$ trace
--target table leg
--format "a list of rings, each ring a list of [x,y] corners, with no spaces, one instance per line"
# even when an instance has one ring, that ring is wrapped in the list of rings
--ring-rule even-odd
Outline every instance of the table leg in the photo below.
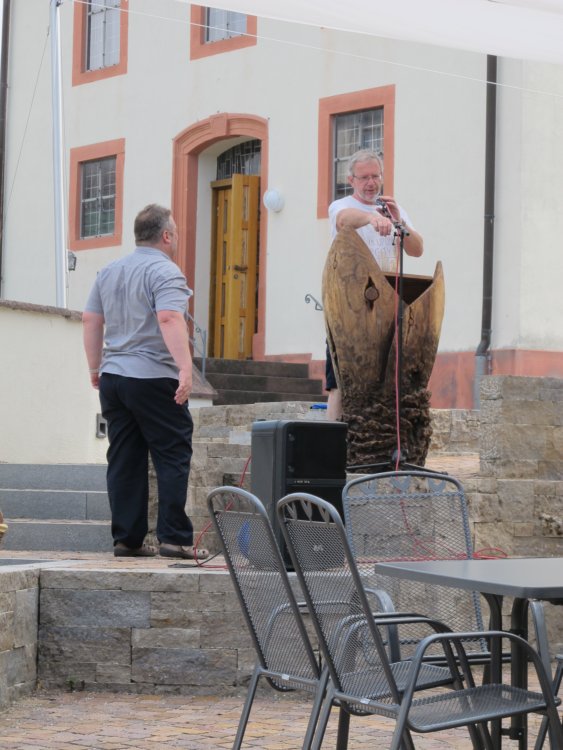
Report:
[[[511,649],[511,681],[512,685],[526,689],[528,685],[528,664],[527,659],[523,657],[522,650],[514,644]],[[528,600],[515,598],[513,603],[511,615],[511,631],[528,641]],[[512,718],[509,734],[510,738],[518,741],[519,750],[527,750],[528,728],[528,716],[524,714]]]
[[[491,659],[490,666],[485,667],[484,682],[499,683],[502,681],[502,645],[495,640],[491,646]],[[488,594],[483,594],[488,604],[490,612],[489,630],[502,630],[502,607],[503,597],[498,595]],[[500,750],[502,743],[502,727],[501,720],[496,720],[491,722],[491,737],[495,750]]]

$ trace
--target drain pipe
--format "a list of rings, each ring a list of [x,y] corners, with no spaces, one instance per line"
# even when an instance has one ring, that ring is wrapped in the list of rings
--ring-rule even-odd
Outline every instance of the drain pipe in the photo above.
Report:
[[[8,70],[8,59],[10,31],[10,20],[11,0],[3,0],[0,57],[0,298],[3,298],[3,246],[5,190],[4,186],[6,154],[7,108]]]
[[[480,409],[480,388],[482,377],[490,372],[490,350],[492,327],[493,273],[494,236],[495,180],[496,143],[497,56],[487,55],[486,130],[485,169],[484,226],[482,311],[481,339],[476,351],[475,362],[475,371],[473,395],[473,404],[475,409]]]

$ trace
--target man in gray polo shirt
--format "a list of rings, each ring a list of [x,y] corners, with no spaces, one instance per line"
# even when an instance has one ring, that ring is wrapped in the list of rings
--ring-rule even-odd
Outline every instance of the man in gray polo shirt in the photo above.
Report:
[[[158,550],[143,543],[148,529],[148,456],[150,451],[157,477],[159,503],[156,533],[160,544],[159,551],[161,556],[199,559],[208,556],[207,550],[193,550],[193,526],[185,511],[192,447],[193,424],[187,401],[192,388],[192,365],[186,317],[188,300],[192,293],[175,261],[179,233],[169,209],[151,203],[135,219],[134,230],[137,247],[134,252],[102,268],[90,293],[83,316],[84,342],[92,386],[99,389],[102,413],[108,424],[107,481],[112,518],[112,530],[115,556],[153,556]]]

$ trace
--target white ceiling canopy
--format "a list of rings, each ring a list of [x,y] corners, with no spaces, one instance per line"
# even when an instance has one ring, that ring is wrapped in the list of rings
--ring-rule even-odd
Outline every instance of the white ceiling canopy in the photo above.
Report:
[[[205,5],[258,16],[340,30],[430,44],[500,56],[558,63],[563,63],[563,0],[210,0]]]

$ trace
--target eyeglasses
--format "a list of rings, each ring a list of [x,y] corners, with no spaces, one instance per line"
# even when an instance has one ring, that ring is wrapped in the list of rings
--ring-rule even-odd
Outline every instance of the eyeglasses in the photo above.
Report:
[[[373,175],[360,176],[352,175],[353,179],[355,179],[361,183],[366,183],[371,180],[376,181],[381,181],[382,179],[382,175],[380,174],[371,174]]]

